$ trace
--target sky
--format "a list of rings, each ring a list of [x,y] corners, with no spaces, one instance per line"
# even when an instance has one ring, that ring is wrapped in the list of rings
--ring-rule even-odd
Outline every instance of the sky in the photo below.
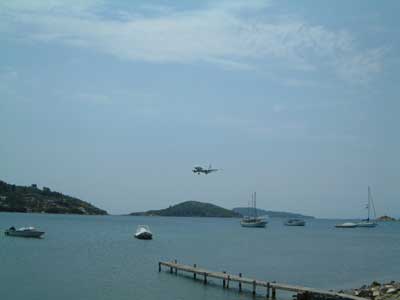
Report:
[[[387,214],[400,217],[400,137],[399,102],[400,68],[399,1],[286,1],[214,1],[42,0],[0,0],[0,180],[20,185],[36,184],[80,198],[115,214],[163,208],[187,200],[209,202],[228,208],[247,205],[253,191],[257,191],[258,208],[298,212],[325,218],[362,218],[366,215],[367,188],[370,184],[378,215]],[[207,176],[197,176],[190,171],[194,165],[210,165],[221,170]]]

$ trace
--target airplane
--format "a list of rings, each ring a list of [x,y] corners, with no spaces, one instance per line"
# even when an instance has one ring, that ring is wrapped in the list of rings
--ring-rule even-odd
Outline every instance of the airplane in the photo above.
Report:
[[[203,174],[208,175],[210,173],[218,171],[220,169],[213,169],[211,165],[211,163],[208,168],[204,168],[200,166],[195,166],[192,171],[193,173],[197,173],[199,176],[201,173],[205,173]]]

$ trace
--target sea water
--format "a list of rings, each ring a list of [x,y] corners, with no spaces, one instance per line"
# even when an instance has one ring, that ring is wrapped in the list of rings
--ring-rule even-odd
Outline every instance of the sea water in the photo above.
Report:
[[[246,299],[252,298],[249,293],[237,293],[237,283],[231,283],[231,290],[223,289],[220,280],[212,279],[209,285],[203,285],[201,279],[195,281],[189,277],[172,275],[166,270],[158,273],[158,260],[177,260],[181,263],[194,264],[215,271],[225,271],[259,279],[336,290],[361,286],[374,280],[387,281],[400,279],[400,222],[379,224],[377,228],[334,229],[337,220],[308,220],[305,227],[286,227],[281,219],[270,219],[266,228],[241,228],[238,219],[110,216],[90,216],[0,213],[0,229],[32,225],[46,232],[43,239],[18,238],[0,235],[0,300],[67,300],[74,299],[91,300],[110,299],[114,300],[151,299],[175,300]],[[148,224],[155,235],[152,241],[137,240],[133,236],[138,224]],[[260,288],[257,293],[265,296],[265,291]]]

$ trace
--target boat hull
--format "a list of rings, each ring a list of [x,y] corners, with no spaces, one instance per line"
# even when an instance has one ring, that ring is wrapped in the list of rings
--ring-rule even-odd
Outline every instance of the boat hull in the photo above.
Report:
[[[367,228],[373,228],[377,226],[377,223],[371,222],[362,222],[355,224],[358,226],[356,227]]]
[[[284,224],[287,226],[305,226],[305,221],[301,220],[293,220],[291,221],[286,221]]]
[[[26,231],[10,230],[6,230],[5,233],[5,235],[17,237],[34,238],[39,238],[43,236],[45,232],[37,231]]]
[[[136,234],[135,233],[135,238],[143,240],[151,240],[152,238],[152,234],[148,232],[144,232]]]
[[[250,222],[241,221],[240,223],[242,227],[255,228],[262,228],[266,227],[267,222],[266,221]]]
[[[357,224],[355,223],[345,223],[341,224],[336,224],[335,227],[338,228],[356,228],[357,226]]]

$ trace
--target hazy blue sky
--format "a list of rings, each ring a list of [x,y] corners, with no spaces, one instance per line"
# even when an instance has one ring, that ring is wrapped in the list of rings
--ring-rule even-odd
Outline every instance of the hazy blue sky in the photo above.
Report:
[[[227,207],[246,206],[252,192],[257,191],[259,208],[296,211],[323,217],[364,217],[367,185],[371,185],[378,213],[400,216],[400,105],[399,101],[400,71],[399,1],[188,1],[14,0],[0,2],[0,179],[17,184],[36,183],[86,200],[113,213],[123,213],[164,207],[186,200],[206,201]],[[193,165],[209,163],[224,170],[207,176],[197,176],[190,173]]]

